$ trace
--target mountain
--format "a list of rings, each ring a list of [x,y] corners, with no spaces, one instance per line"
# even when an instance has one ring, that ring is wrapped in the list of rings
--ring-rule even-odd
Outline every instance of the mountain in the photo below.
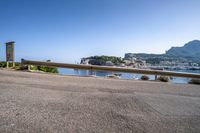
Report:
[[[200,41],[198,40],[194,40],[185,44],[184,46],[180,47],[173,47],[168,50],[165,54],[155,54],[137,53],[125,53],[125,59],[138,58],[142,60],[145,60],[147,63],[155,65],[158,64],[163,61],[174,62],[189,62],[200,63]]]
[[[179,57],[183,57],[189,59],[195,60],[199,60],[200,58],[200,41],[198,40],[195,40],[191,41],[185,44],[184,46],[180,47],[173,47],[167,51],[166,50],[166,55],[169,55]]]

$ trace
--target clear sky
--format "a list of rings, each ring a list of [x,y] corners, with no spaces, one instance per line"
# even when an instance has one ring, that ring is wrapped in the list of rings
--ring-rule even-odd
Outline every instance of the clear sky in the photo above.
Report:
[[[58,62],[70,62],[72,63],[79,62],[81,57],[96,55],[111,55],[124,57],[124,53],[130,52],[143,53],[163,53],[172,46],[180,46],[189,41],[197,39],[200,39],[200,0],[0,0],[0,60],[5,60],[5,42],[12,40],[16,42],[16,57],[19,62],[20,58],[39,60],[44,60],[51,59]]]

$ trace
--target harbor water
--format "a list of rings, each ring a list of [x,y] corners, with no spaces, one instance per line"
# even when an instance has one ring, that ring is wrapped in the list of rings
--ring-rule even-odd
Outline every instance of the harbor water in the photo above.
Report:
[[[140,79],[143,74],[139,74],[127,73],[111,72],[105,71],[94,71],[86,70],[74,69],[60,68],[58,69],[60,74],[67,75],[79,75],[84,76],[93,75],[103,77],[105,77],[109,75],[116,74],[116,73],[121,75],[120,77],[123,79]],[[170,77],[170,82],[177,83],[189,83],[187,82],[191,80],[191,78],[187,78],[175,77]],[[172,71],[183,72],[196,73],[200,73],[200,70],[170,70]],[[148,75],[150,80],[155,80],[155,76],[153,75]]]

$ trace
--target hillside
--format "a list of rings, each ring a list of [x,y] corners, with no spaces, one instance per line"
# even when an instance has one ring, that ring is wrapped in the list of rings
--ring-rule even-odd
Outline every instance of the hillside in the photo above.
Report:
[[[194,59],[200,59],[200,41],[198,40],[194,40],[189,42],[188,43],[181,47],[173,47],[167,51],[166,52],[167,55],[177,56],[178,57],[182,57]]]
[[[133,58],[131,57],[139,58],[146,61],[147,63],[154,64],[152,65],[158,64],[162,61],[169,61],[188,62],[195,62],[199,63],[200,61],[200,41],[198,40],[194,40],[185,44],[184,46],[180,47],[173,47],[168,50],[165,54],[155,54],[137,53],[126,53],[125,56],[126,59]]]

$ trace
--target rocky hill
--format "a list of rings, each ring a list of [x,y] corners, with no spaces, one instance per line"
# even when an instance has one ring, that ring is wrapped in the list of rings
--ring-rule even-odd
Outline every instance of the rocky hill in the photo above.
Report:
[[[200,41],[198,40],[194,40],[185,44],[184,46],[180,47],[173,47],[168,50],[165,54],[155,54],[137,53],[126,53],[125,56],[126,59],[129,59],[133,57],[135,58],[139,58],[143,60],[147,61],[147,63],[153,64],[157,64],[161,61],[170,61],[187,62],[200,62]]]
[[[200,58],[200,41],[198,40],[194,40],[192,41],[191,41],[185,44],[184,46],[180,47],[173,47],[167,51],[166,52],[167,55],[170,55],[178,57],[190,58],[192,59],[199,60]]]

